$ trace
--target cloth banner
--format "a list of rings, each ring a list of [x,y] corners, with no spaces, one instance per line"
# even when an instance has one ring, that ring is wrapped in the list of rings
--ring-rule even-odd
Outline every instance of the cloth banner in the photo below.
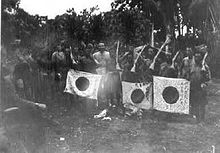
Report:
[[[153,99],[154,97],[153,104],[153,108],[160,111],[170,112],[174,113],[178,113],[189,114],[189,104],[190,86],[190,82],[184,79],[171,78],[159,77],[154,76],[153,79],[153,88],[154,94]]]
[[[69,70],[68,75],[67,73],[66,86],[64,92],[66,92],[72,94],[76,94],[82,97],[86,97],[92,99],[97,99],[99,86],[101,81],[102,76],[101,75],[93,74],[85,72],[72,70]]]
[[[122,85],[123,99],[123,104],[133,105],[134,106],[141,109],[151,109],[152,107],[152,83],[146,83],[148,84],[142,83],[133,83],[122,81]]]

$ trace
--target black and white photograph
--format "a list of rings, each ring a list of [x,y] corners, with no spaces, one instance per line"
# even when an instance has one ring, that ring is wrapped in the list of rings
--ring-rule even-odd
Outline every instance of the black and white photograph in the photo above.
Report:
[[[0,74],[1,78],[0,87],[0,153],[220,153],[220,0],[1,0],[1,11],[0,24],[1,28],[0,57],[1,65]]]

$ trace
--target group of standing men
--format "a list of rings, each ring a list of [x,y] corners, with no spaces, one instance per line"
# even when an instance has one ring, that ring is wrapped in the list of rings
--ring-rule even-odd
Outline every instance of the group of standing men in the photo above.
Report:
[[[173,55],[165,54],[165,58],[161,57],[161,63],[159,67],[158,73],[151,69],[150,68],[153,58],[153,54],[151,49],[148,49],[148,53],[140,59],[140,63],[136,69],[137,69],[135,73],[141,78],[141,75],[144,75],[148,77],[152,75],[160,75],[165,77],[178,78],[183,78],[189,80],[191,85],[190,90],[190,113],[196,118],[198,122],[204,121],[205,117],[205,108],[208,103],[206,89],[207,83],[211,78],[211,74],[208,66],[206,62],[206,57],[205,57],[208,52],[207,50],[207,46],[202,46],[203,49],[199,48],[191,47],[187,47],[186,50],[181,52],[180,58],[176,58],[175,60],[172,60]],[[113,58],[111,58],[110,53],[106,49],[103,43],[99,43],[98,48],[99,50],[92,55],[96,65],[96,71],[98,74],[105,75],[108,69],[108,67],[112,62]],[[126,72],[130,71],[134,63],[134,55],[133,48],[129,48],[123,55],[119,56],[119,60],[120,64],[123,69],[122,74],[122,80],[126,80],[128,76]],[[163,68],[165,62],[166,68],[163,74]],[[116,75],[112,75],[109,77],[113,77]],[[120,87],[116,85],[115,88]],[[115,63],[114,66],[115,68]],[[110,82],[113,83],[115,82]],[[114,85],[113,88],[114,90]]]
[[[89,44],[85,46],[83,50],[78,50],[74,52],[70,47],[63,47],[62,45],[58,45],[57,50],[53,53],[51,58],[54,72],[55,72],[54,79],[58,89],[62,89],[59,91],[63,91],[65,85],[61,84],[60,83],[62,79],[65,83],[67,73],[69,69],[74,69],[78,70],[92,73],[97,74],[104,75],[108,74],[105,81],[107,85],[105,92],[105,97],[110,103],[114,101],[121,104],[120,94],[117,92],[120,92],[119,74],[113,67],[115,67],[115,62],[113,58],[111,58],[111,52],[107,51],[104,43],[99,43],[96,52],[93,45]],[[196,116],[198,122],[203,121],[205,117],[205,107],[207,103],[206,92],[205,90],[206,82],[210,80],[210,72],[208,66],[203,61],[203,53],[198,51],[194,51],[193,52],[191,48],[187,48],[185,54],[182,59],[180,58],[179,64],[175,64],[174,69],[177,69],[179,75],[176,77],[185,78],[191,82],[190,97],[191,113]],[[122,69],[123,69],[121,77],[122,80],[126,80],[127,74],[131,69],[134,63],[134,55],[133,48],[126,48],[129,49],[119,56],[119,62]],[[142,64],[137,66],[137,70],[135,73],[140,76],[147,74],[148,76],[156,73],[152,70],[149,67],[152,61],[152,50],[149,49],[147,55],[142,57]],[[171,66],[170,58],[164,58],[167,59],[160,63],[166,62],[168,66]],[[139,73],[138,68],[147,73]],[[17,93],[19,93],[19,89],[15,88]],[[19,81],[17,81],[17,86],[19,85]],[[111,73],[106,73],[111,71]]]
[[[165,77],[178,78],[183,78],[189,80],[191,84],[190,93],[190,110],[191,114],[195,116],[198,122],[204,121],[205,117],[205,107],[208,103],[206,95],[206,89],[207,83],[211,78],[209,67],[203,59],[206,52],[202,52],[198,49],[187,47],[185,51],[182,51],[178,58],[176,58],[174,64],[172,59],[173,55],[171,54],[165,54],[157,59],[156,68],[151,70],[150,66],[152,62],[155,55],[154,50],[148,47],[147,54],[143,55],[137,63],[136,69],[134,74],[140,78],[148,77],[153,75],[157,75]],[[114,82],[118,79],[119,75],[115,67],[117,63],[114,62],[117,61],[113,58],[111,52],[107,51],[104,43],[98,43],[98,51],[95,51],[92,44],[88,44],[82,56],[70,55],[73,64],[78,65],[78,67],[74,67],[74,69],[97,74],[104,75],[108,74],[104,83],[108,86],[105,88],[111,88],[112,90],[119,91],[117,88],[121,88],[119,84]],[[125,80],[128,79],[133,65],[134,65],[134,49],[131,47],[126,47],[127,50],[120,53],[118,61],[122,70],[121,80]],[[107,99],[116,98],[116,101],[120,101],[120,98],[118,98],[116,93],[112,94],[113,91],[107,90],[103,92],[105,92]],[[143,82],[147,80],[142,79]]]

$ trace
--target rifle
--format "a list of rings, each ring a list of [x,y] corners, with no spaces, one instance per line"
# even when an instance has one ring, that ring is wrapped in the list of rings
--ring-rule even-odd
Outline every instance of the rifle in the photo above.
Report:
[[[205,61],[208,55],[208,52],[206,52],[203,58],[202,63],[202,70],[205,71]]]
[[[176,59],[179,54],[180,51],[178,51],[175,55],[173,59],[172,58],[172,63],[171,68],[175,69],[174,68],[174,64]]]
[[[135,72],[136,64],[138,60],[141,55],[141,54],[145,48],[146,46],[145,44],[142,49],[138,55],[134,62],[134,64],[131,70],[131,72]]]
[[[170,37],[172,36],[167,36],[166,40],[160,48],[156,55],[155,56],[152,63],[151,64],[149,68],[153,70],[154,70],[156,60],[159,55],[162,51],[163,48],[169,43],[170,43],[171,39]]]
[[[116,55],[116,68],[117,70],[121,70],[121,69],[119,65],[119,46],[120,42],[118,40],[117,44]]]

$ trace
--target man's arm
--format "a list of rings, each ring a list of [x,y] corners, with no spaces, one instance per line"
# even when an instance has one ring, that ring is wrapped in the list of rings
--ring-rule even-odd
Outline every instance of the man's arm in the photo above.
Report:
[[[179,73],[179,77],[182,78],[183,77],[183,73],[185,66],[185,64],[187,61],[186,57],[185,59],[184,57],[180,64]],[[185,79],[186,79],[186,78],[185,77]]]
[[[123,61],[125,58],[126,57],[128,57],[126,56],[130,53],[128,52],[127,52],[120,57],[119,58],[119,62]]]
[[[7,87],[6,85],[6,87],[8,91],[8,95],[9,93],[8,97],[9,95],[11,100],[12,99],[18,107],[22,107],[26,106],[35,107],[35,108],[39,107],[43,109],[46,108],[46,105],[32,102],[32,101],[27,100],[20,98],[16,92],[14,85],[11,79],[10,80],[10,76],[7,76],[4,78],[6,82]]]
[[[96,53],[94,53],[93,56],[93,58],[96,64],[99,65],[101,64],[97,61],[96,57]]]
[[[52,54],[52,59],[50,60],[54,63],[56,60],[56,56],[57,52],[55,52]]]
[[[211,79],[211,73],[209,68],[207,64],[205,66],[205,70],[202,70],[202,73],[201,71],[203,79],[202,80],[201,87],[204,88],[208,85],[208,83]]]
[[[206,63],[205,65],[205,77],[204,75],[205,79],[205,82],[207,82],[211,80],[211,72],[209,67]]]

